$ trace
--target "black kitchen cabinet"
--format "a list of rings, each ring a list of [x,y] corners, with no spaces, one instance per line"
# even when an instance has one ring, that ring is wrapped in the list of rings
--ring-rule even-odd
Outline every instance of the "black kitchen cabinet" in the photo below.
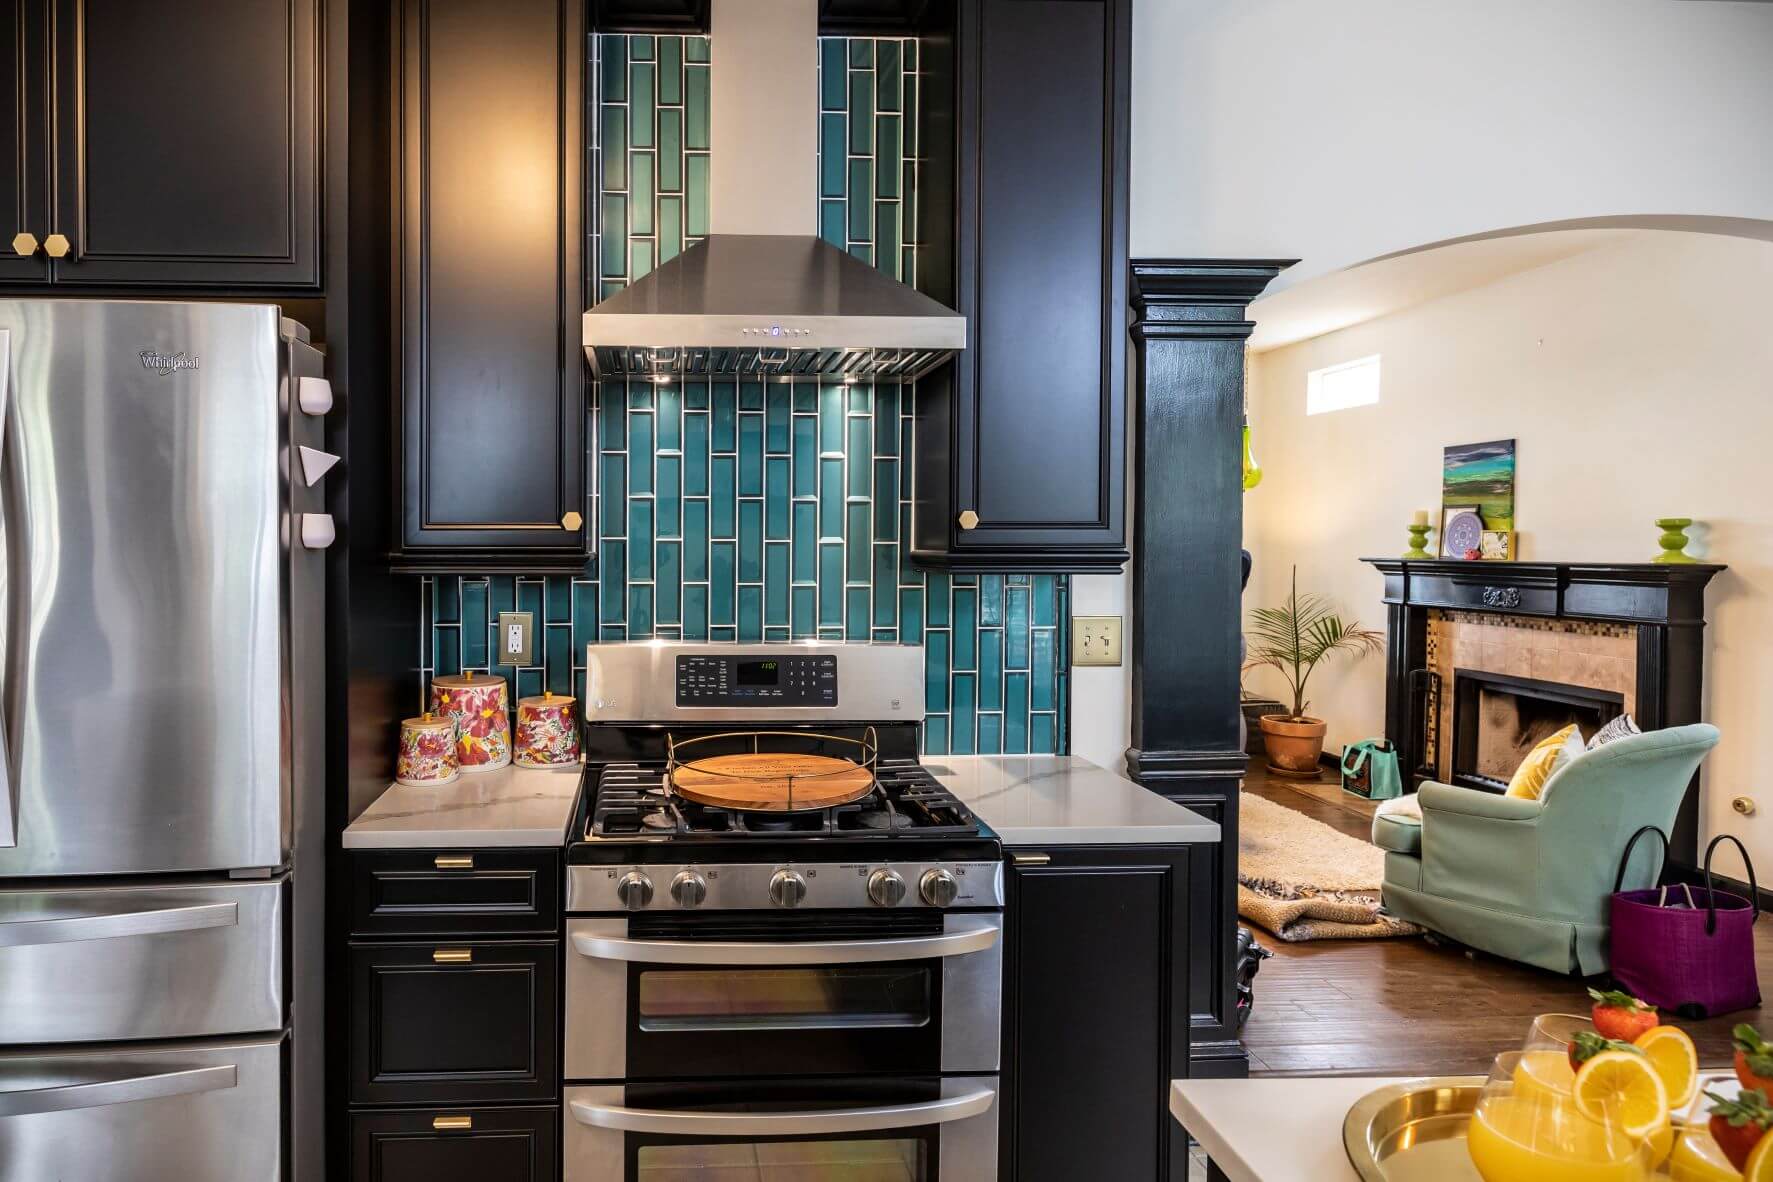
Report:
[[[353,1182],[553,1182],[560,1176],[558,1110],[551,1107],[459,1108],[355,1114],[351,1119]]]
[[[918,383],[912,555],[921,565],[958,570],[1119,571],[1127,559],[1124,518],[1127,237],[1131,0],[952,0],[952,28],[925,41],[924,167],[922,187],[920,287],[968,317],[968,348],[948,367]]]
[[[1187,1175],[1186,1136],[1168,1115],[1169,1082],[1189,1075],[1190,1032],[1188,868],[1192,846],[1100,846],[1009,850],[1006,899],[1003,1102],[1000,1124],[1002,1176],[1024,1182],[1071,1182],[1084,1177],[1122,1182],[1183,1182]]]
[[[0,51],[14,80],[0,106],[0,233],[5,240],[0,282],[98,289],[140,287],[305,290],[320,283],[320,0],[0,0]]]
[[[470,1103],[486,1101],[550,1101],[559,1089],[558,942],[449,941],[423,944],[352,944],[349,955],[351,968],[351,1099],[359,1103]]]
[[[338,989],[347,1000],[347,1079],[353,1182],[399,1182],[463,1178],[551,1182],[558,1177],[561,1022],[561,852],[555,848],[350,850],[350,936]]]
[[[400,445],[396,455],[402,518],[392,558],[395,569],[411,571],[578,571],[590,560],[585,519],[585,369],[578,325],[583,309],[583,115],[586,48],[584,4],[565,0],[402,0],[396,5],[394,223]]]

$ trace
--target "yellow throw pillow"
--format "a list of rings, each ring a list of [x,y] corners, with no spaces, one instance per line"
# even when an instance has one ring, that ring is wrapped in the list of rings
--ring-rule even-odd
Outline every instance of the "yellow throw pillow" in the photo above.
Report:
[[[1536,801],[1554,772],[1565,762],[1566,746],[1577,729],[1576,724],[1570,724],[1537,744],[1518,767],[1505,792],[1505,796]]]

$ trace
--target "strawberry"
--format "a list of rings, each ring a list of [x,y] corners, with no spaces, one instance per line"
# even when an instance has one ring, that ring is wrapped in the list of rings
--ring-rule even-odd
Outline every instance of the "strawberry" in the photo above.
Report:
[[[1758,1089],[1773,1096],[1773,1043],[1766,1042],[1755,1028],[1747,1024],[1740,1024],[1732,1029],[1732,1040],[1735,1046],[1734,1069],[1743,1088]]]
[[[1713,1102],[1710,1110],[1709,1132],[1737,1170],[1743,1169],[1752,1150],[1773,1123],[1773,1106],[1769,1105],[1766,1094],[1758,1089],[1744,1089],[1733,1101],[1708,1091],[1705,1096]]]
[[[1587,991],[1594,1000],[1591,1015],[1596,1030],[1609,1039],[1631,1042],[1660,1023],[1656,1009],[1639,999],[1621,991],[1599,991],[1591,988]]]
[[[1568,1055],[1572,1070],[1577,1070],[1588,1060],[1605,1051],[1620,1050],[1640,1054],[1644,1053],[1641,1049],[1628,1042],[1609,1038],[1591,1031],[1582,1031],[1577,1033],[1569,1048]]]

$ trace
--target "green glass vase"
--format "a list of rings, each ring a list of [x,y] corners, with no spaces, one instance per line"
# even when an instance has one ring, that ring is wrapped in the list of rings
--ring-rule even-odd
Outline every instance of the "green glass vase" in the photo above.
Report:
[[[1246,420],[1242,428],[1242,487],[1246,492],[1258,486],[1263,477],[1263,471],[1253,454],[1251,446],[1251,429]]]

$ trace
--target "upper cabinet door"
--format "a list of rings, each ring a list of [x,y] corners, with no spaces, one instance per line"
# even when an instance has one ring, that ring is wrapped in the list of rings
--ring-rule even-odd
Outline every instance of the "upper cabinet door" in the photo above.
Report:
[[[37,283],[48,279],[48,264],[39,242],[48,232],[48,180],[47,25],[41,0],[0,0],[0,283]]]
[[[925,188],[931,200],[951,202],[953,213],[926,208],[924,227],[954,225],[953,278],[932,276],[924,286],[968,315],[971,339],[950,380],[921,383],[915,556],[925,563],[957,569],[1118,570],[1127,558],[1124,524],[1127,217],[1131,0],[960,0],[951,52],[938,43],[930,59],[936,71],[925,114],[928,145],[943,153]],[[953,177],[941,175],[948,168],[945,139],[953,140]]]
[[[304,288],[319,283],[318,111],[320,99],[319,0],[55,0],[56,195],[53,233],[66,239],[66,252],[51,263],[57,284]]]
[[[585,522],[585,362],[581,348],[584,72],[587,55],[583,3],[566,0],[401,0],[395,101],[397,296],[400,350],[402,537],[393,562],[405,570],[582,569],[588,558]]]

